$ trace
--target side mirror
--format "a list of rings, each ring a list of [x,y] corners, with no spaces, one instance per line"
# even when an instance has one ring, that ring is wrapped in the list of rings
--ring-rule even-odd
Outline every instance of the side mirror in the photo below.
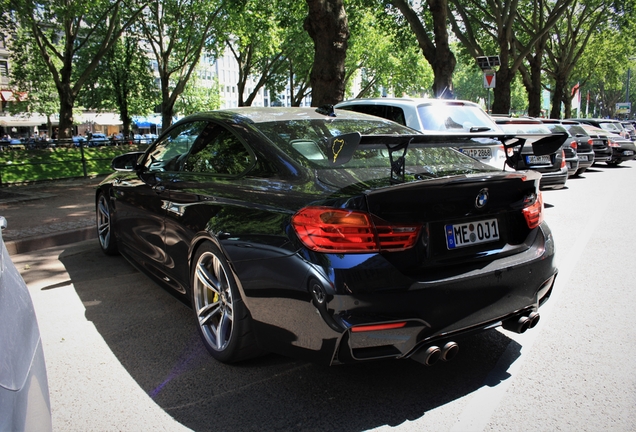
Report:
[[[116,171],[135,171],[138,167],[138,161],[140,157],[145,153],[142,152],[132,152],[120,155],[114,158],[111,163],[111,168]]]

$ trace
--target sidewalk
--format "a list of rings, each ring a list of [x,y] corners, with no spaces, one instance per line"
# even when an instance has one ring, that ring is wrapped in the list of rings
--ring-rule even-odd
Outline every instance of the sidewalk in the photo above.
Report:
[[[29,185],[12,186],[0,188],[0,216],[7,218],[7,227],[2,233],[9,253],[13,255],[81,241],[96,238],[95,213],[95,188],[105,176],[100,176],[94,178],[64,179]]]

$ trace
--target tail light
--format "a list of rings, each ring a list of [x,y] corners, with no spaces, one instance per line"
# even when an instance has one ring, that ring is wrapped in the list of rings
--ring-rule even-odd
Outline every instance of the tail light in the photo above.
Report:
[[[292,224],[302,243],[310,249],[319,252],[377,252],[381,250],[396,251],[408,249],[414,245],[420,232],[420,226],[395,225],[374,217],[364,212],[324,207],[307,207],[302,209],[292,217]]]
[[[539,226],[543,221],[543,210],[544,206],[543,204],[542,193],[539,191],[538,193],[534,193],[526,197],[524,201],[524,207],[522,212],[526,220],[527,224],[530,229],[533,229]]]
[[[578,143],[576,141],[572,141],[570,144],[570,147],[575,150],[577,150],[578,146]]]
[[[561,168],[567,167],[566,166],[565,153],[562,149],[562,157]]]
[[[589,140],[588,138],[588,144],[593,147],[595,142],[594,140],[590,138]]]
[[[620,147],[620,145],[615,141],[610,138],[608,138],[608,146],[611,147]]]

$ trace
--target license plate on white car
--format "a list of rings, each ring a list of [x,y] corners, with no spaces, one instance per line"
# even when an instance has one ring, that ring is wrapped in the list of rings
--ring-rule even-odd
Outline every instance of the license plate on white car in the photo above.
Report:
[[[461,152],[473,158],[478,159],[489,159],[492,157],[491,150],[490,148],[467,148],[465,149],[460,149]]]
[[[586,155],[578,155],[580,161],[588,161],[588,156]]]
[[[530,155],[531,156],[526,156],[526,163],[529,165],[549,165],[551,164],[551,160],[549,155],[538,156]]]
[[[500,236],[497,219],[484,220],[461,224],[453,224],[445,225],[446,238],[447,242],[447,249],[452,249],[480,244],[499,240]]]

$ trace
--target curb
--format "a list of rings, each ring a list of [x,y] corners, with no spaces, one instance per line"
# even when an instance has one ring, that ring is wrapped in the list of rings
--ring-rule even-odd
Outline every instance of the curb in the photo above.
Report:
[[[31,252],[52,247],[74,243],[97,238],[97,231],[95,226],[91,226],[75,230],[55,233],[38,237],[15,240],[6,242],[6,247],[9,255],[14,255]]]

